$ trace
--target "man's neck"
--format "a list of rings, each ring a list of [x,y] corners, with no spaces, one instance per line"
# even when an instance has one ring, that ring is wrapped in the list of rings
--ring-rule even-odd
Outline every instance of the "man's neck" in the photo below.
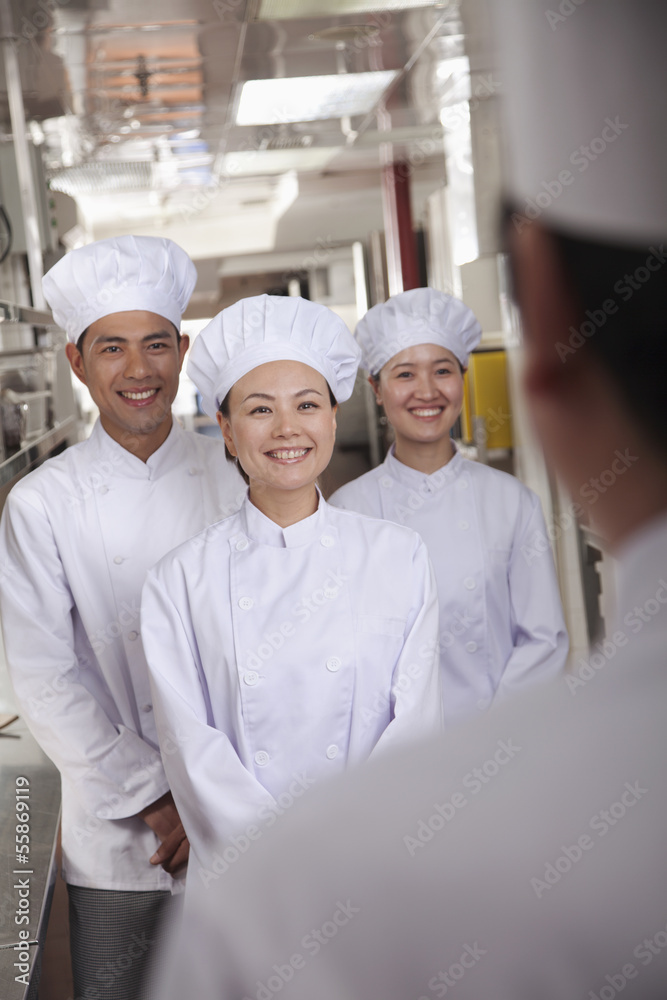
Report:
[[[171,411],[155,429],[147,433],[127,430],[107,421],[104,415],[100,415],[100,423],[107,434],[122,447],[143,462],[147,461],[164,443],[171,432],[173,424],[173,419]]]

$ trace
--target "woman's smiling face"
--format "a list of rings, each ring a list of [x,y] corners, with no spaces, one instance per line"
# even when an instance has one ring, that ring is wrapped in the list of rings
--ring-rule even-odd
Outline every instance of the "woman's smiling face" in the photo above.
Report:
[[[463,376],[460,363],[452,352],[436,344],[427,343],[409,347],[398,353],[382,368],[378,380],[372,383],[377,399],[384,407],[387,418],[395,430],[397,447],[425,443],[436,443],[447,436],[461,411],[463,403]]]
[[[280,491],[298,490],[314,482],[329,464],[335,441],[336,407],[331,404],[328,384],[322,375],[307,365],[296,361],[280,360],[261,365],[245,375],[231,388],[228,399],[228,415],[218,414],[218,418],[228,450],[236,457],[249,478],[251,486]]]

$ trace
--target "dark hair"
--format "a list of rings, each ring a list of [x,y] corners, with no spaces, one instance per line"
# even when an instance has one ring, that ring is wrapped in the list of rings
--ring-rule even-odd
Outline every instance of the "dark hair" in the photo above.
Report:
[[[628,246],[574,238],[556,230],[549,231],[579,308],[579,324],[570,328],[569,338],[557,347],[564,364],[579,349],[591,351],[613,380],[619,394],[647,437],[658,449],[667,454],[667,422],[664,417],[664,389],[667,370],[667,256],[660,245]]]
[[[83,354],[83,342],[89,327],[87,327],[81,334],[76,342],[76,347],[80,354]],[[176,330],[177,346],[181,345],[180,344],[181,338],[181,334],[179,329],[174,326],[175,332]]]
[[[247,474],[240,464],[237,458],[230,453],[225,442],[225,452],[227,460],[236,463],[239,473],[248,486],[251,484]],[[229,419],[229,400],[231,388],[223,400],[220,404],[218,411],[223,417]],[[330,403],[332,408],[338,405],[335,397],[331,388],[327,382]]]

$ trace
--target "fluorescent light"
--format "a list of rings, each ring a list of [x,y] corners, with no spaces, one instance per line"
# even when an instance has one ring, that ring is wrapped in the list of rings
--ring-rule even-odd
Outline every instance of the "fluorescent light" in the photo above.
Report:
[[[334,0],[327,2],[320,0],[262,0],[257,20],[273,20],[297,18],[339,16],[377,11],[390,12],[433,6],[443,6],[442,1],[430,0]]]
[[[312,147],[304,149],[267,150],[247,150],[228,153],[224,158],[223,173],[228,176],[264,175],[284,172],[291,169],[303,172],[323,169],[340,150],[340,147]]]
[[[319,120],[366,114],[372,109],[386,88],[396,77],[398,70],[356,73],[246,81],[243,86],[236,121],[237,125],[257,125]]]

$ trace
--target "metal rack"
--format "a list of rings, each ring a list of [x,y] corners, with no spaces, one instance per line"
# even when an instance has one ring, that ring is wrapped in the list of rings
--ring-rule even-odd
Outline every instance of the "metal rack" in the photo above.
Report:
[[[65,354],[66,335],[54,323],[51,314],[0,300],[0,509],[7,494],[16,481],[47,458],[77,439],[78,419],[69,366]]]

